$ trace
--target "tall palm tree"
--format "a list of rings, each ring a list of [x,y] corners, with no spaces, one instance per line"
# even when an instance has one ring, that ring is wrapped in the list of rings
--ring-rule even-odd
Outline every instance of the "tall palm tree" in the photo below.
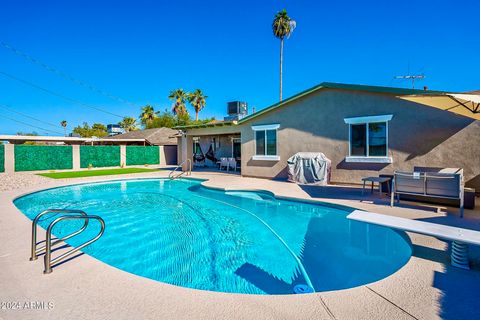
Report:
[[[188,112],[186,108],[185,103],[187,99],[187,93],[182,89],[176,89],[171,91],[168,97],[169,99],[175,101],[172,111],[175,115],[180,116],[188,114]]]
[[[282,100],[282,96],[283,82],[282,84],[283,76],[283,51],[284,39],[285,37],[289,38],[296,26],[296,22],[289,17],[285,8],[281,11],[277,12],[274,18],[272,25],[273,33],[276,38],[280,39],[280,101]]]
[[[195,121],[198,121],[198,115],[201,110],[206,106],[206,100],[209,96],[204,95],[202,91],[200,89],[196,89],[193,93],[189,93],[187,97],[188,101],[193,107],[195,111]]]
[[[147,104],[147,105],[141,108],[140,120],[143,125],[145,126],[156,118],[158,112],[155,112],[154,108],[151,106]]]
[[[60,123],[60,124],[64,129],[64,135],[67,136],[66,128],[67,126],[67,122],[66,120],[62,120]]]
[[[126,132],[134,131],[138,130],[136,123],[136,119],[132,117],[124,117],[123,120],[118,123],[125,131]]]

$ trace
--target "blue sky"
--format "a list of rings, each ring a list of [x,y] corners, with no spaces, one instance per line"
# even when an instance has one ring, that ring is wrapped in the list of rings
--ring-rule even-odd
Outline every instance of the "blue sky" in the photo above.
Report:
[[[459,91],[480,89],[479,77],[480,29],[478,23],[479,1],[382,1],[276,1],[270,0],[252,1],[27,1],[2,1],[0,8],[0,40],[74,77],[121,98],[134,102],[135,106],[105,97],[53,74],[0,46],[0,70],[73,99],[119,114],[138,117],[140,106],[150,103],[158,110],[170,109],[171,103],[167,98],[169,91],[176,88],[188,90],[201,89],[208,95],[207,107],[199,116],[223,118],[228,100],[244,100],[258,110],[278,101],[279,41],[272,36],[271,21],[277,11],[285,8],[297,22],[297,29],[285,45],[284,78],[284,98],[324,81],[405,87],[410,87],[410,82],[392,79],[396,75],[410,73],[424,73],[427,78],[417,84],[432,89]],[[72,103],[0,75],[0,104],[53,124],[67,119],[70,128],[82,122],[117,123],[119,118]],[[63,130],[0,108],[0,134],[35,131],[40,134],[53,133],[14,122],[6,117],[55,131]]]

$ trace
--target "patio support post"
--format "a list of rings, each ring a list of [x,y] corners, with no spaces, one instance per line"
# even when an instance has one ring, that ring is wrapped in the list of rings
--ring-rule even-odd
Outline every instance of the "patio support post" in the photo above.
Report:
[[[191,136],[185,136],[182,140],[182,160],[183,164],[182,167],[182,171],[188,171],[189,169],[189,165],[186,160],[189,159],[193,162],[193,137]]]
[[[186,159],[190,159],[193,164],[193,138],[192,136],[188,136],[185,134],[183,134],[180,140],[180,150],[179,154],[180,156],[178,160],[179,165],[182,164],[182,171],[187,171],[189,170],[189,166]]]

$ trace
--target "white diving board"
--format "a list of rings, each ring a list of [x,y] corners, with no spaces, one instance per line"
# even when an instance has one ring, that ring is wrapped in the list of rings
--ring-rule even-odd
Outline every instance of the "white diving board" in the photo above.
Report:
[[[442,225],[434,223],[414,220],[410,219],[375,213],[358,210],[355,210],[347,216],[348,219],[387,227],[404,231],[417,233],[453,241],[452,247],[451,261],[453,266],[465,269],[469,269],[468,256],[468,248],[467,244],[480,245],[480,231]]]

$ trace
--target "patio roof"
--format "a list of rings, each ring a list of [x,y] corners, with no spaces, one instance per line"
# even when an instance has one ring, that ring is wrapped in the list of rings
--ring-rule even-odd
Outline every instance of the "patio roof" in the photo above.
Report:
[[[176,129],[180,129],[178,130],[186,129],[205,128],[215,127],[219,127],[235,125],[237,124],[237,121],[216,121],[214,122],[207,123],[205,124],[199,124],[183,126],[177,126],[173,128]]]
[[[446,93],[448,94],[438,94],[425,96],[415,95],[401,96],[400,98],[410,101],[453,113],[476,120],[480,120],[480,94],[468,94],[464,93],[460,94]]]

